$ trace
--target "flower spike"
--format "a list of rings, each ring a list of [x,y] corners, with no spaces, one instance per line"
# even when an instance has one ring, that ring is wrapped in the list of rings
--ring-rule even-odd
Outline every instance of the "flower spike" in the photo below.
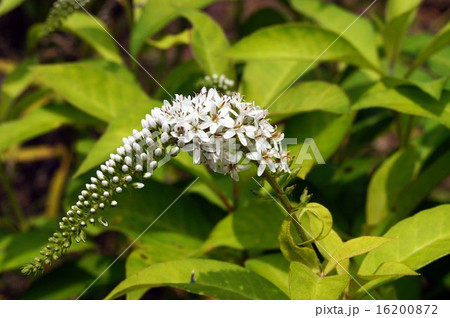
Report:
[[[253,104],[244,101],[238,92],[231,95],[220,94],[216,89],[202,88],[199,94],[192,96],[177,95],[171,104],[166,100],[161,108],[155,108],[141,121],[142,129],[133,131],[133,135],[123,139],[123,146],[119,147],[100,168],[81,192],[75,205],[68,211],[59,224],[59,230],[48,239],[48,243],[40,252],[41,256],[35,258],[21,269],[23,274],[34,274],[42,270],[46,264],[50,264],[65,254],[74,239],[76,242],[85,241],[86,237],[84,229],[88,224],[99,223],[107,227],[108,222],[99,215],[102,209],[114,207],[119,203],[113,198],[129,186],[139,189],[145,185],[137,181],[151,177],[154,170],[182,151],[188,152],[193,158],[194,164],[204,164],[215,172],[231,175],[233,179],[238,180],[239,176],[238,172],[249,167],[249,162],[258,164],[258,176],[267,169],[273,172],[289,172],[287,154],[282,149],[281,142],[284,136],[276,131],[266,118],[268,112]]]

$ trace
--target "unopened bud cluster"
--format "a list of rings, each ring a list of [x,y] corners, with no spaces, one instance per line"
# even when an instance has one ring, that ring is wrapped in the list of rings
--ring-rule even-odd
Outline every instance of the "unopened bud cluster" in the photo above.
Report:
[[[207,75],[199,81],[199,87],[209,87],[214,88],[218,91],[222,93],[227,95],[231,95],[234,90],[234,81],[228,78],[224,75],[220,75],[214,74],[212,75]]]
[[[84,229],[88,224],[99,223],[107,227],[107,223],[99,214],[100,210],[118,205],[113,197],[129,187],[141,188],[145,185],[139,181],[151,177],[155,168],[178,154],[181,149],[191,154],[195,164],[204,164],[216,172],[230,174],[233,179],[238,180],[238,172],[249,167],[248,163],[252,161],[258,165],[258,176],[267,169],[273,172],[282,171],[288,172],[287,153],[282,150],[281,143],[283,136],[266,119],[267,112],[254,104],[243,101],[241,96],[237,92],[230,96],[221,94],[215,89],[203,88],[200,93],[192,97],[177,95],[171,104],[166,100],[161,108],[154,108],[142,121],[142,129],[133,131],[133,135],[123,139],[123,146],[119,147],[100,168],[81,192],[75,205],[73,205],[59,224],[59,230],[50,237],[47,245],[40,251],[41,255],[22,268],[23,274],[33,274],[43,269],[44,265],[58,259],[67,251],[74,239],[76,242],[85,241],[86,237]]]
[[[91,0],[58,0],[53,3],[53,6],[46,20],[42,30],[42,35],[45,36],[59,28],[60,28],[65,19],[74,12],[74,11],[87,4]]]

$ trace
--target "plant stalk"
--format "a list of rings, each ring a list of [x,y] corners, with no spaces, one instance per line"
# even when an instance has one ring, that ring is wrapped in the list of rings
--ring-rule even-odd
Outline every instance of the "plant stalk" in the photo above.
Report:
[[[268,182],[274,191],[275,195],[282,205],[291,216],[298,222],[301,221],[297,220],[293,214],[298,208],[293,207],[289,200],[287,196],[274,177],[268,172],[263,172],[263,176]],[[308,247],[314,250],[311,242],[308,242],[308,237],[305,232],[301,225],[302,224],[297,224],[301,226],[296,226],[297,231],[299,234],[303,242],[305,242]]]

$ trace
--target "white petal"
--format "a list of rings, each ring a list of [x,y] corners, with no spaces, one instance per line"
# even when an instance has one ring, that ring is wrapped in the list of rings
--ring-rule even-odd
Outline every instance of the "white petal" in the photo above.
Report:
[[[252,153],[248,153],[246,156],[248,159],[257,161],[261,160],[261,154],[257,152],[250,152]]]
[[[247,141],[243,133],[239,132],[237,133],[239,140],[243,146],[247,146]]]
[[[201,150],[197,148],[198,149],[194,149],[193,154],[193,160],[194,164],[198,165],[199,163],[200,165],[201,154]]]
[[[187,144],[181,149],[185,152],[189,152],[193,151],[194,147],[195,146],[191,143]]]
[[[236,170],[235,171],[234,169],[230,171],[231,178],[236,181],[239,181],[239,175]]]
[[[202,122],[199,126],[199,128],[203,130],[204,129],[208,128],[214,123],[211,121],[206,121]]]
[[[211,123],[210,128],[210,132],[213,134],[215,134],[219,126],[215,123]]]
[[[208,134],[204,131],[203,130],[199,130],[197,133],[198,136],[202,141],[207,142],[208,142],[210,138],[209,138]]]
[[[227,130],[223,136],[224,139],[229,139],[233,137],[236,133],[234,129],[231,129]]]
[[[264,164],[260,164],[257,171],[257,175],[260,176],[262,175],[266,167],[266,165]]]
[[[230,117],[226,117],[221,119],[220,120],[220,124],[227,128],[233,128],[235,123],[234,124],[234,120]]]

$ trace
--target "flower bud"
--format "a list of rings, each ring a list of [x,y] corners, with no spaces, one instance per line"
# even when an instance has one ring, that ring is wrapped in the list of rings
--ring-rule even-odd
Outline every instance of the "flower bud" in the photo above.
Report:
[[[140,189],[144,187],[144,184],[142,183],[133,183],[133,187],[137,189]]]

